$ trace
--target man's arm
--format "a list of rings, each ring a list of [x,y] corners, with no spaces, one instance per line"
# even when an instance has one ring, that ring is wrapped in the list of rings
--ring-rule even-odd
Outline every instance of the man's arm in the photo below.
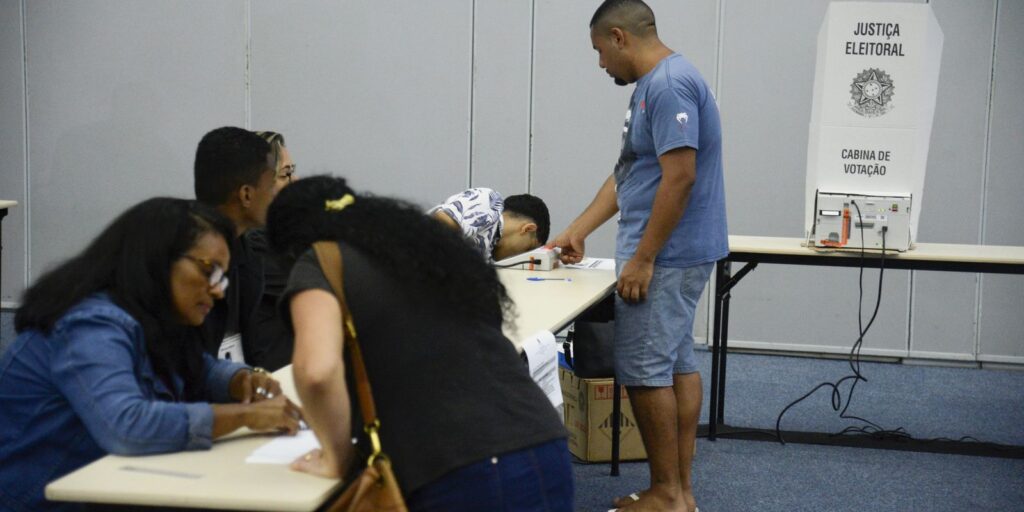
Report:
[[[545,247],[551,248],[557,247],[562,249],[561,260],[565,263],[578,263],[583,257],[585,249],[585,238],[609,219],[618,211],[614,179],[610,174],[588,207],[565,230]]]
[[[651,215],[634,255],[622,268],[617,286],[618,293],[626,302],[638,302],[644,300],[653,274],[654,260],[671,234],[678,224],[687,206],[690,193],[696,180],[696,150],[689,147],[681,147],[662,154],[658,159],[662,172],[662,178],[655,195]]]
[[[440,222],[445,225],[450,227],[456,231],[461,232],[462,230],[461,226],[449,215],[443,210],[436,210],[432,215],[432,217]]]

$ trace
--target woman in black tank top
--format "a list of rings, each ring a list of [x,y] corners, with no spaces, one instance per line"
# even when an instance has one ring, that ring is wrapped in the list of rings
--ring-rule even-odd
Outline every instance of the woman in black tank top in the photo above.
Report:
[[[299,180],[282,191],[269,209],[267,231],[272,247],[292,269],[280,306],[282,316],[295,333],[294,376],[307,420],[323,447],[295,461],[293,469],[332,478],[347,476],[364,463],[365,438],[352,443],[352,437],[361,431],[359,408],[343,355],[342,311],[310,246],[321,239],[339,243],[345,298],[355,324],[381,424],[380,438],[411,510],[573,510],[573,482],[565,430],[554,408],[534,383],[510,341],[502,333],[502,324],[512,315],[512,306],[493,268],[456,232],[425,216],[419,208],[393,199],[358,195],[340,178],[320,176]]]

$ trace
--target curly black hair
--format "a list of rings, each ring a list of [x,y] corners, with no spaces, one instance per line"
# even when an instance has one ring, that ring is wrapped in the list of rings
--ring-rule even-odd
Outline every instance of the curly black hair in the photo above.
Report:
[[[430,218],[414,205],[397,199],[356,194],[342,178],[323,175],[301,179],[284,188],[270,206],[267,219],[267,233],[272,250],[282,255],[289,265],[311,247],[314,242],[322,240],[343,241],[368,255],[391,275],[417,292],[429,294],[450,310],[468,319],[500,325],[512,316],[511,302],[495,271],[457,232]],[[324,202],[341,198],[347,194],[352,194],[356,201],[340,211],[327,211]]]

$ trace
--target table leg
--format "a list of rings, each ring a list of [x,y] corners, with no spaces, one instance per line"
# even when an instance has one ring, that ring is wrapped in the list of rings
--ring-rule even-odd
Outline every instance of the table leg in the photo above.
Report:
[[[721,316],[719,347],[720,351],[718,378],[719,380],[717,388],[719,395],[717,399],[717,414],[716,425],[724,425],[724,403],[726,383],[727,358],[728,350],[728,337],[729,315],[731,292],[727,290],[724,294],[720,303],[722,309]]]
[[[724,259],[716,263],[716,280],[714,306],[714,317],[712,329],[712,342],[711,385],[708,421],[708,439],[713,441],[716,437],[718,418],[718,398],[720,351],[720,342],[723,302],[723,298],[727,293],[725,284],[728,280],[730,271],[730,263]]]
[[[8,212],[8,208],[0,208],[0,297],[2,297],[2,255],[3,245],[2,228],[2,224],[3,218],[7,216]]]

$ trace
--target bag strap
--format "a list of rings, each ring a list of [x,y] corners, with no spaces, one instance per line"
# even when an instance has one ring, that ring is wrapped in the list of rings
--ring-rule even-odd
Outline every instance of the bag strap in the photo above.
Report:
[[[331,286],[339,303],[341,310],[343,327],[346,332],[344,346],[349,353],[353,368],[359,405],[364,418],[364,428],[371,437],[375,455],[380,453],[380,444],[376,434],[380,424],[376,411],[371,388],[358,340],[351,313],[348,308],[342,283],[342,255],[336,242],[318,241],[313,244],[313,248],[316,254],[320,267]]]

